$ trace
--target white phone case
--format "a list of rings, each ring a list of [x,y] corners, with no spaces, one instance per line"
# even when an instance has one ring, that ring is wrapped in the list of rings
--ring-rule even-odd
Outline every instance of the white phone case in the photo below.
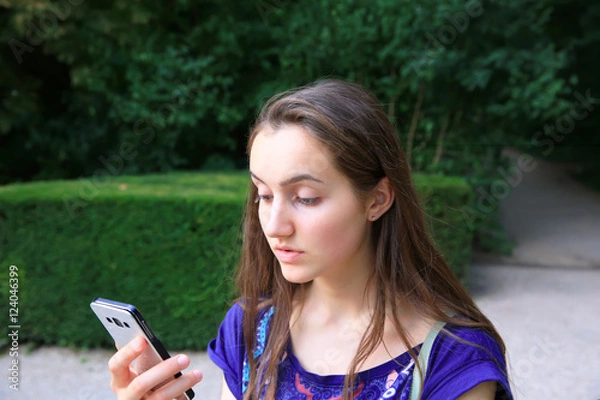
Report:
[[[154,335],[138,309],[132,305],[102,298],[97,298],[89,304],[91,308],[110,335],[121,349],[137,336],[144,336],[149,344],[140,357],[134,362],[133,366],[138,374],[142,373],[164,360],[170,358],[169,354],[158,338]],[[190,388],[185,394],[187,400],[194,399],[194,392]],[[179,373],[173,377],[176,378],[182,375]]]

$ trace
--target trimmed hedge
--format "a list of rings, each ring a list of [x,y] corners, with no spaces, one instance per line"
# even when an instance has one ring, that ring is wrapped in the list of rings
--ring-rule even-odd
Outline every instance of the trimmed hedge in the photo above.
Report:
[[[9,265],[17,265],[19,275],[19,305],[20,341],[90,347],[114,346],[87,305],[95,297],[105,297],[137,305],[148,320],[156,334],[172,349],[203,349],[213,336],[232,298],[232,276],[239,253],[241,217],[247,189],[247,172],[221,174],[180,173],[142,176],[119,176],[103,182],[88,180],[41,182],[0,187],[0,267],[4,277],[0,282],[7,299]],[[437,242],[457,275],[467,278],[472,234],[462,219],[460,208],[470,203],[470,189],[462,179],[424,176],[415,176],[415,182],[425,204]],[[0,315],[8,315],[8,299],[0,304]]]
[[[423,204],[430,230],[432,233],[437,247],[444,257],[456,276],[460,279],[463,284],[467,284],[471,262],[473,237],[473,231],[469,229],[463,213],[463,208],[472,204],[474,198],[471,188],[464,178],[414,174],[414,181],[415,186]]]

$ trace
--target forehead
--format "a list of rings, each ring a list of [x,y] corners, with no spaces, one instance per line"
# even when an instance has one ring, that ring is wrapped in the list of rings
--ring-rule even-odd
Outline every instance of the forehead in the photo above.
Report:
[[[255,136],[250,152],[250,171],[262,179],[271,178],[278,181],[288,178],[292,175],[307,173],[323,179],[330,178],[337,173],[328,150],[310,134],[297,125],[283,125],[278,130],[264,129]]]

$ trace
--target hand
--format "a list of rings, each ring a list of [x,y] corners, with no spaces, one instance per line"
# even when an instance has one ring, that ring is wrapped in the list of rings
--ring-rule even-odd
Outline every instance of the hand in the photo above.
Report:
[[[132,362],[141,355],[148,344],[144,338],[138,337],[121,349],[110,359],[108,364],[111,375],[111,388],[119,400],[164,400],[177,398],[184,399],[183,393],[203,379],[200,371],[194,370],[186,373],[174,380],[173,376],[189,366],[191,360],[185,355],[178,355],[165,360],[143,373],[138,375],[131,366]],[[166,384],[153,391],[156,387],[169,380]]]

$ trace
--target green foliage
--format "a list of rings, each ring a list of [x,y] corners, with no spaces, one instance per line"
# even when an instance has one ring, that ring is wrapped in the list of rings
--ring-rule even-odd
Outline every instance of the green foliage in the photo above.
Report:
[[[110,175],[170,171],[175,169],[202,169],[245,167],[245,135],[259,105],[274,93],[329,75],[358,82],[375,92],[396,124],[415,172],[464,176],[475,189],[488,190],[503,165],[500,150],[513,145],[532,153],[579,161],[589,177],[598,169],[598,111],[578,122],[574,133],[560,139],[548,139],[545,124],[554,124],[574,107],[573,90],[592,90],[596,99],[600,5],[582,0],[321,0],[301,3],[287,0],[116,1],[116,0],[0,1],[0,184],[19,180],[90,177],[112,160]],[[496,211],[477,215],[478,238],[491,244]],[[544,139],[555,141],[550,155],[535,134],[544,129]]]
[[[146,176],[124,176],[102,183],[85,180],[41,182],[0,186],[0,263],[6,275],[11,263],[19,267],[19,321],[22,327],[20,340],[48,344],[113,347],[109,337],[95,319],[88,305],[94,297],[103,297],[136,304],[146,316],[155,332],[169,348],[202,349],[213,336],[233,296],[232,278],[240,247],[239,234],[248,178],[246,173],[178,173]],[[417,176],[415,182],[423,199],[432,230],[442,252],[455,272],[463,281],[467,279],[472,235],[458,211],[470,202],[469,186],[460,178]],[[7,305],[5,301],[0,307],[0,314],[7,315]]]
[[[280,48],[279,59],[284,69],[281,79],[291,86],[330,74],[358,81],[375,92],[387,108],[389,116],[395,121],[414,171],[438,174],[464,176],[474,188],[489,191],[493,182],[500,178],[498,169],[507,165],[500,155],[503,147],[522,143],[522,136],[529,138],[532,133],[521,128],[541,119],[556,118],[568,109],[568,81],[559,74],[567,65],[566,49],[557,49],[549,35],[545,34],[552,9],[549,3],[521,2],[506,0],[498,2],[457,0],[444,2],[426,1],[416,5],[410,1],[382,0],[367,3],[355,0],[313,2],[311,8],[297,2],[285,8],[280,24],[272,25]],[[478,245],[488,251],[505,252],[510,247],[496,220],[499,200],[493,210],[476,213],[472,222],[477,232]]]
[[[7,175],[2,180],[25,178],[43,179],[92,175],[102,164],[100,157],[109,158],[124,145],[135,148],[135,154],[118,173],[130,173],[171,170],[178,167],[197,168],[214,152],[226,152],[230,158],[236,147],[235,129],[246,125],[252,112],[242,98],[245,85],[238,82],[252,75],[242,73],[241,68],[252,67],[254,58],[243,55],[243,48],[252,48],[255,35],[246,34],[263,26],[252,4],[224,4],[207,1],[197,6],[180,1],[168,6],[160,2],[130,2],[90,0],[85,2],[62,2],[65,9],[58,13],[50,1],[37,2],[35,8],[28,2],[14,2],[10,11],[0,14],[0,39],[4,44],[0,70],[6,68],[0,87],[9,115],[1,130],[11,138],[21,137],[6,150],[6,162],[0,165],[0,172]],[[28,170],[15,174],[10,167],[14,158],[10,153],[22,154],[31,149],[36,157],[27,164]],[[29,43],[32,33],[38,31],[41,36]],[[21,52],[22,46],[29,46],[31,51]],[[242,21],[250,14],[249,24]]]
[[[569,110],[564,112],[558,117],[538,121],[534,131],[543,132],[542,140],[531,140],[521,146],[526,150],[553,161],[564,162],[576,166],[574,176],[594,190],[600,190],[600,136],[596,133],[600,124],[600,113],[598,109],[600,102],[600,76],[597,71],[599,59],[597,55],[600,44],[600,6],[597,2],[569,1],[556,1],[549,25],[548,33],[558,47],[567,50],[569,68],[561,72],[562,77],[569,80],[577,89],[568,99],[570,100]]]
[[[44,343],[72,344],[88,346],[109,345],[109,338],[90,313],[89,302],[97,296],[135,303],[146,314],[156,332],[173,348],[201,348],[213,336],[232,295],[230,281],[239,246],[238,234],[247,178],[239,174],[221,174],[203,175],[180,174],[172,175],[121,178],[102,187],[93,198],[83,197],[85,204],[72,213],[71,202],[81,200],[81,188],[90,183],[85,181],[49,182],[6,186],[0,190],[1,265],[15,264],[26,277],[20,283],[20,304],[23,339]]]
[[[414,183],[424,207],[430,229],[437,247],[455,274],[464,284],[468,284],[469,273],[471,261],[473,234],[473,228],[469,226],[468,221],[464,218],[463,209],[470,206],[473,202],[473,198],[470,186],[463,178],[442,176],[415,174]]]

